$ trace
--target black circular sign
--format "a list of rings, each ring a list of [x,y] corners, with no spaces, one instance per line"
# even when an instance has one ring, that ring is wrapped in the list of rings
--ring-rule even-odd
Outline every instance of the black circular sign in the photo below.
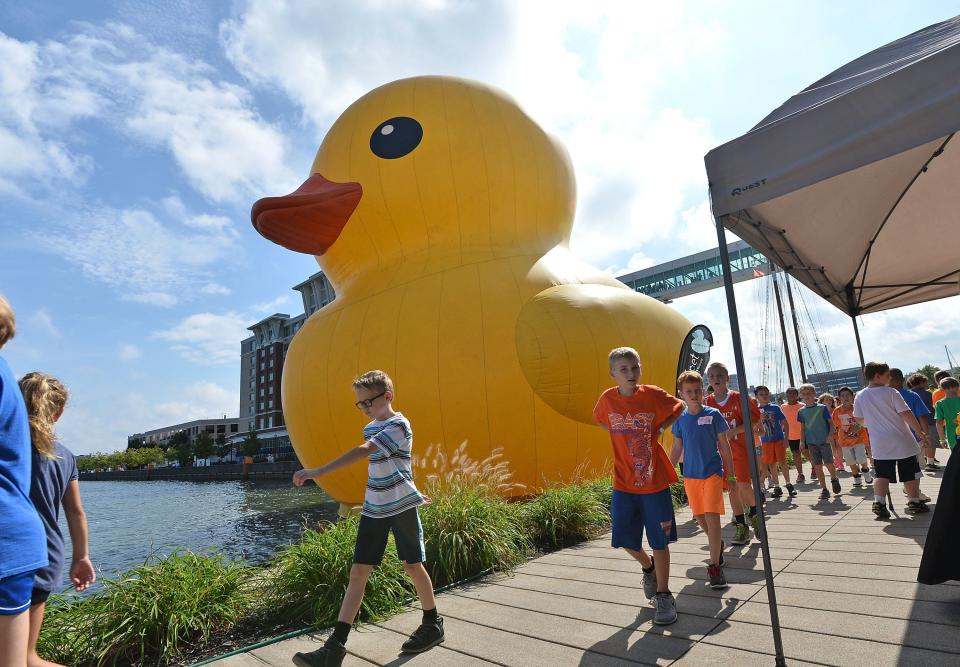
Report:
[[[372,152],[379,157],[386,159],[394,159],[402,157],[408,154],[418,146],[423,136],[423,129],[419,122],[409,117],[395,117],[381,123],[373,132],[370,139],[370,147]]]

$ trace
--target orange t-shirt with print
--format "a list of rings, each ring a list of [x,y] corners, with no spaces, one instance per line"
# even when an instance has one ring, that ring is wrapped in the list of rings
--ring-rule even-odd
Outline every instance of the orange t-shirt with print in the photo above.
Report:
[[[832,418],[836,431],[836,435],[838,443],[841,447],[851,447],[860,444],[868,445],[868,434],[867,429],[860,424],[854,419],[853,412],[853,406],[846,408],[841,405],[833,409]]]
[[[745,425],[741,408],[740,392],[729,390],[725,403],[721,406],[713,394],[709,394],[704,401],[705,405],[715,408],[721,412],[731,429]],[[746,444],[745,433],[741,433],[730,439],[731,451],[734,457],[746,456]],[[750,410],[752,423],[755,427],[762,419],[757,402],[753,399],[749,397]],[[759,438],[754,437],[755,445],[760,445]]]
[[[660,388],[652,385],[640,385],[632,396],[621,396],[618,387],[610,388],[601,395],[594,409],[594,419],[609,430],[614,456],[614,490],[642,494],[660,492],[679,480],[659,439],[660,430],[667,421],[680,415],[684,408],[684,403]]]

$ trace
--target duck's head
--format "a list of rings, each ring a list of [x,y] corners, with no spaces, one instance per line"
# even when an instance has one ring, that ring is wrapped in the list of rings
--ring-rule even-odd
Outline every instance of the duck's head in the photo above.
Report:
[[[575,186],[572,168],[565,149],[547,134],[504,93],[473,81],[439,76],[423,76],[396,81],[373,90],[354,102],[333,124],[320,146],[308,179],[290,196],[263,198],[254,204],[251,215],[254,227],[267,238],[287,248],[314,255],[336,287],[348,284],[359,274],[420,257],[445,258],[445,263],[522,253],[541,253],[569,239],[575,205]]]

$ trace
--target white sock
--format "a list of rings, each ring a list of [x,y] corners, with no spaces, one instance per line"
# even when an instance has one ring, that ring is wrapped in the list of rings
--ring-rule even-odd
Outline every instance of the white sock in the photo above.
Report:
[[[908,502],[920,503],[919,502],[919,497],[908,497]]]

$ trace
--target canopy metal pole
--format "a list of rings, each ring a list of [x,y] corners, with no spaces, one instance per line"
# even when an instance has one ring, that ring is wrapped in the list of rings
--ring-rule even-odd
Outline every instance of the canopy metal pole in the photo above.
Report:
[[[865,367],[865,361],[858,326],[855,315],[851,317],[853,325],[859,357],[861,370]]]
[[[785,274],[785,280],[787,295],[791,313],[797,348],[801,380],[804,383],[808,382],[805,369],[805,365],[800,338],[799,329],[792,292],[789,279],[789,275]]]
[[[736,368],[740,386],[741,413],[744,420],[744,434],[760,529],[760,543],[775,650],[777,667],[786,667],[776,598],[763,505],[763,493],[760,481],[754,439],[753,427],[748,393],[745,389],[748,385],[733,286],[733,282],[725,231],[720,217],[715,217],[723,276]]]
[[[796,387],[788,341],[781,296],[777,279],[777,271],[774,271],[771,276],[773,283],[776,304],[778,312],[781,331],[787,368],[789,383],[791,387]]]

